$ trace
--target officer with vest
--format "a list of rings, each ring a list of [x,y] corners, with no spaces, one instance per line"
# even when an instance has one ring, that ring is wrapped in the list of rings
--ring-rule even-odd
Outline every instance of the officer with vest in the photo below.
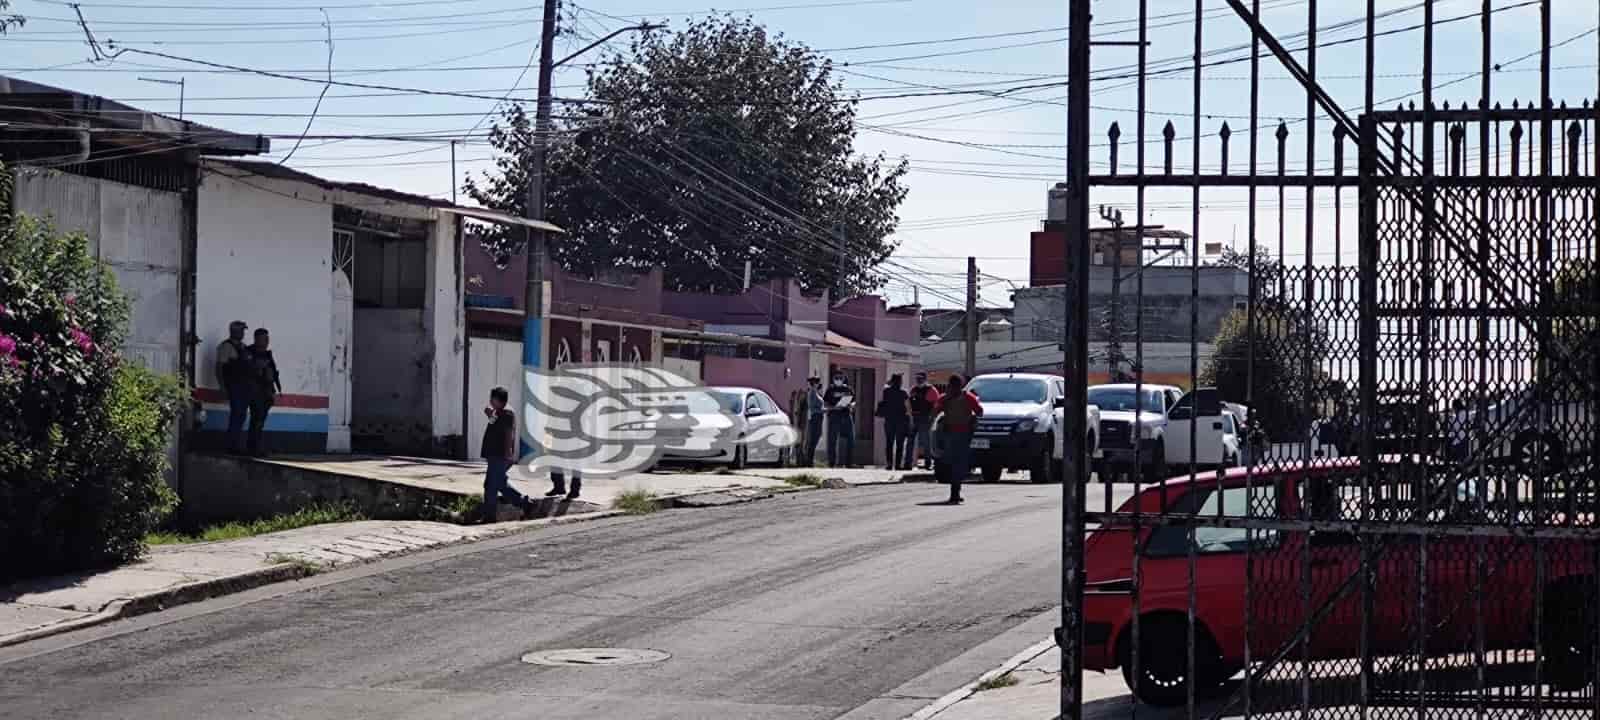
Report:
[[[250,349],[243,343],[248,324],[242,321],[235,320],[229,324],[229,337],[218,346],[215,358],[215,373],[228,400],[229,410],[227,425],[227,450],[233,454],[244,454],[243,430],[256,389],[257,379],[249,359]]]

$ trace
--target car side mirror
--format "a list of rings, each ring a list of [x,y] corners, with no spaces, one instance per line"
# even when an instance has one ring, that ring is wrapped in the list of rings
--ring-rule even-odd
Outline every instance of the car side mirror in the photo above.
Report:
[[[1054,408],[1064,408],[1066,403],[1065,398],[1055,398],[1052,404]]]
[[[758,416],[763,414],[762,410],[756,406],[752,406],[745,409],[745,417],[751,417]]]

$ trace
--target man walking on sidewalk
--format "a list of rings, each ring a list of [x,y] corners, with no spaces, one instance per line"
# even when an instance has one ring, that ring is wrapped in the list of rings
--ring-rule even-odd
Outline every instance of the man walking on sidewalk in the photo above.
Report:
[[[508,472],[517,460],[518,442],[515,413],[506,407],[510,395],[505,387],[496,387],[490,391],[490,405],[483,410],[490,422],[483,435],[481,455],[487,462],[482,509],[484,522],[495,522],[498,518],[498,501],[503,498],[525,512],[531,509],[532,502],[509,485]]]
[[[951,376],[936,409],[944,414],[943,438],[945,462],[950,466],[950,504],[962,504],[961,487],[962,481],[970,471],[971,443],[976,420],[984,414],[977,395],[964,389],[965,380],[960,374]]]

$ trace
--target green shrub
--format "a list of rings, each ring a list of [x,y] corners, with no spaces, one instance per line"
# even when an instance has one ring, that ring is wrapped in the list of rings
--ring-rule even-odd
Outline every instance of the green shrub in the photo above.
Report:
[[[143,540],[175,506],[175,497],[164,481],[169,434],[183,399],[177,382],[119,360],[128,306],[110,271],[94,259],[84,236],[59,234],[47,224],[20,216],[0,228],[0,548],[0,579],[57,573],[135,560],[144,550]]]

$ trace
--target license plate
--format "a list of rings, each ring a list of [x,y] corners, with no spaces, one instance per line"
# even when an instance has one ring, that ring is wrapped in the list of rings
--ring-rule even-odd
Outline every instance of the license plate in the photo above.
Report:
[[[972,439],[970,448],[975,449],[990,449],[990,440],[986,439]]]

